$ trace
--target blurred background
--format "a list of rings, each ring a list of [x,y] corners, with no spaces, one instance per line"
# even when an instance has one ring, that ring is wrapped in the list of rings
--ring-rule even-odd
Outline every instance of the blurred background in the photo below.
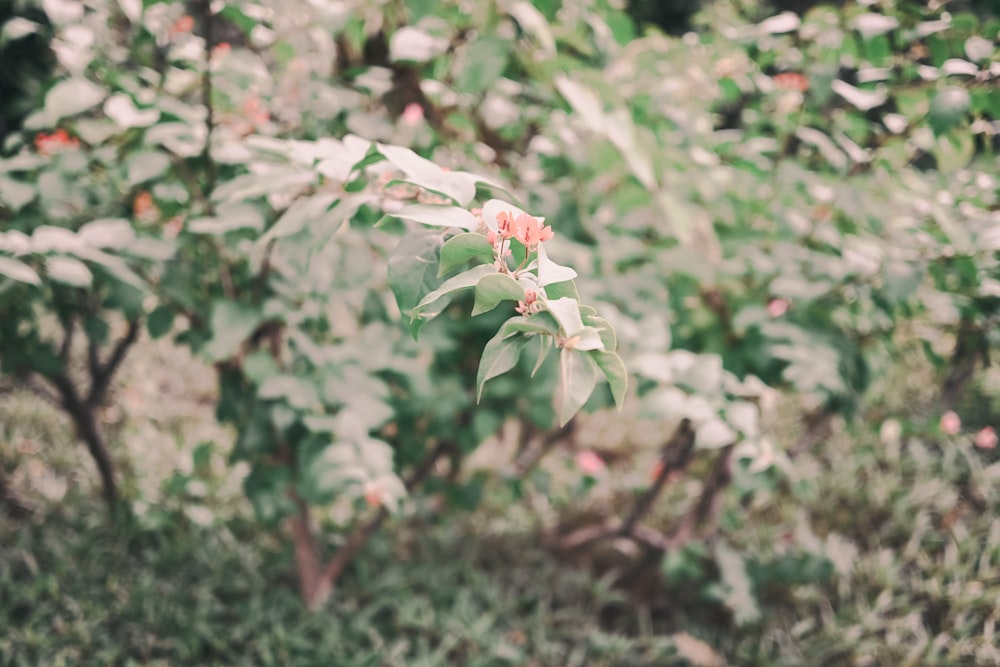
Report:
[[[12,665],[999,665],[1000,525],[1000,370],[991,362],[1000,345],[1000,11],[995,0],[811,2],[723,0],[0,0],[0,663]],[[628,391],[601,382],[569,425],[559,427],[560,367],[533,349],[482,389],[481,354],[514,305],[472,316],[473,295],[459,296],[414,338],[408,313],[445,279],[437,271],[443,233],[398,218],[403,202],[476,208],[494,195],[517,203],[556,232],[547,252],[576,271],[581,309],[626,363]]]

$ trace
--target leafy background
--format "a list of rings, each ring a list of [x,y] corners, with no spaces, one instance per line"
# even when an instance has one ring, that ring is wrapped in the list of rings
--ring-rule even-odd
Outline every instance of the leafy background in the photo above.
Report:
[[[0,429],[0,536],[0,660],[10,664],[582,664],[996,665],[997,515],[995,433],[1000,377],[990,364],[1000,307],[998,12],[989,2],[801,3],[424,2],[224,2],[13,0],[0,7],[0,155]],[[576,271],[579,300],[595,307],[631,377],[621,412],[602,383],[567,427],[559,427],[561,373],[553,355],[537,369],[533,350],[480,390],[483,349],[514,310],[510,302],[476,316],[482,293],[460,295],[414,335],[413,309],[441,283],[442,225],[493,196],[515,201],[556,230],[547,252]],[[311,598],[302,553],[345,558],[328,601]]]

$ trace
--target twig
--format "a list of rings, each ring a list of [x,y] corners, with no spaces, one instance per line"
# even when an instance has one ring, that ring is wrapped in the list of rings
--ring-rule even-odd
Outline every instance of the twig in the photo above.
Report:
[[[129,348],[137,341],[141,328],[139,319],[129,321],[126,333],[115,345],[107,362],[102,365],[96,358],[96,352],[91,365],[91,387],[86,400],[88,405],[95,406],[102,400],[111,380],[123,361]],[[96,360],[96,368],[93,361]]]
[[[637,522],[649,512],[665,485],[670,473],[685,468],[689,461],[693,451],[695,435],[690,419],[684,418],[678,425],[671,437],[663,446],[660,460],[661,466],[654,482],[640,499],[621,526],[620,533],[626,536],[630,535]]]
[[[611,519],[575,530],[560,540],[559,545],[563,550],[571,551],[595,542],[612,537],[626,537],[642,541],[647,539],[637,539],[635,532],[639,520],[648,513],[665,486],[672,472],[685,468],[690,461],[693,451],[695,432],[689,419],[684,418],[678,425],[674,432],[661,449],[661,468],[653,483],[640,498],[624,522]]]
[[[59,356],[65,367],[68,363],[75,331],[75,319],[71,316],[62,320],[62,324],[64,332],[64,337],[60,349]]]
[[[205,182],[204,195],[210,206],[211,198],[216,182],[216,167],[211,155],[211,147],[214,124],[214,114],[212,102],[213,84],[211,73],[212,61],[212,50],[214,46],[214,23],[211,8],[212,0],[202,0],[202,12],[204,36],[204,47],[205,69],[202,80],[202,93],[203,103],[206,108],[206,136],[202,156],[205,166]]]

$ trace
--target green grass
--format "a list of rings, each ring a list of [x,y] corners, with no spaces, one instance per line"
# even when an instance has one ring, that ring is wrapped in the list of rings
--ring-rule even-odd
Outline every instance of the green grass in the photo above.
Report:
[[[866,417],[795,460],[791,469],[738,478],[727,498],[719,536],[708,545],[695,544],[660,563],[628,564],[629,551],[610,544],[603,555],[569,561],[548,550],[544,537],[560,518],[534,491],[519,499],[498,479],[487,484],[484,506],[473,514],[420,515],[397,521],[375,539],[342,579],[330,605],[316,613],[306,613],[298,601],[288,545],[251,520],[229,484],[215,483],[197,503],[215,513],[209,528],[189,516],[189,480],[206,473],[190,462],[195,446],[182,433],[207,433],[211,404],[196,398],[183,410],[171,399],[171,417],[128,413],[114,431],[118,452],[132,458],[132,474],[161,480],[156,496],[139,484],[129,487],[148,511],[130,524],[110,525],[89,479],[89,463],[70,448],[65,425],[46,408],[23,397],[0,403],[3,431],[0,460],[38,509],[30,519],[0,518],[0,665],[707,665],[720,654],[729,665],[763,666],[915,665],[1000,665],[1000,641],[995,632],[1000,581],[1000,457],[973,447],[968,434],[949,438],[934,434],[937,415],[926,369],[899,368],[870,403]],[[634,460],[626,457],[612,465],[610,481],[595,489],[586,512],[606,511],[629,493],[617,481],[635,475]],[[171,446],[182,474],[140,469],[167,460],[133,458],[139,435]],[[996,409],[996,378],[988,373],[970,397],[969,414],[988,415]],[[45,500],[31,467],[70,479],[65,497]],[[668,526],[685,483],[679,483],[653,520]],[[905,434],[899,439],[880,437],[878,428],[888,418],[900,419]],[[173,389],[151,382],[149,392],[183,400],[184,382]],[[704,641],[701,659],[689,637]],[[159,373],[175,373],[176,364],[165,363]]]

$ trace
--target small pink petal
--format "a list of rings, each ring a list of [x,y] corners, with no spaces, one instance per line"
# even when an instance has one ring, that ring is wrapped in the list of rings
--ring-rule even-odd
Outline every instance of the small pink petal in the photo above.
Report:
[[[772,318],[778,318],[785,314],[788,311],[790,303],[785,299],[781,298],[775,298],[768,303],[766,309],[768,315]]]
[[[597,454],[590,450],[585,450],[577,453],[575,458],[577,466],[585,473],[589,475],[595,475],[605,470],[606,466],[602,458]]]
[[[416,103],[410,103],[405,108],[401,117],[403,124],[413,126],[422,122],[424,115],[422,107]]]
[[[940,430],[947,435],[956,435],[961,429],[961,418],[953,411],[948,411],[941,416],[940,421]]]
[[[996,447],[998,443],[998,435],[993,427],[985,427],[976,434],[974,442],[975,446],[982,449],[992,449]]]

